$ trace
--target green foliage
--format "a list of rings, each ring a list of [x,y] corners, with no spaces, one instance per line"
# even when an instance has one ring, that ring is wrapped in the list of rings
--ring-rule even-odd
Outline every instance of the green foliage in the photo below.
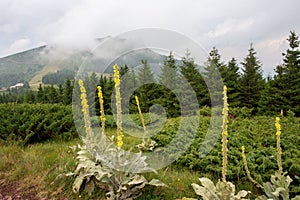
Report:
[[[266,111],[270,111],[271,108],[267,107],[270,105],[272,106],[272,104],[277,106],[276,111],[282,109],[286,111],[291,109],[298,117],[300,114],[300,108],[299,104],[300,98],[300,91],[299,87],[300,81],[300,58],[299,39],[297,34],[293,31],[291,31],[289,37],[286,39],[289,43],[289,47],[283,55],[283,63],[275,68],[275,73],[274,80],[271,80],[268,90],[265,91],[265,98],[262,102]]]
[[[262,73],[262,67],[260,63],[260,62],[256,56],[256,53],[251,43],[247,56],[242,63],[243,67],[243,73],[240,80],[241,102],[241,106],[243,107],[254,108],[254,112],[257,112],[258,104],[259,101],[261,97],[261,92],[263,91],[265,83]]]
[[[71,70],[65,69],[61,70],[60,70],[54,73],[49,73],[42,77],[42,83],[45,84],[54,84],[52,85],[64,84],[67,79],[73,80],[75,75],[75,72]]]
[[[235,117],[246,118],[250,118],[252,116],[253,108],[241,107],[243,108],[235,107],[233,109],[232,107],[229,111],[229,114],[231,118],[237,118]]]
[[[59,138],[69,140],[77,136],[74,125],[72,115],[72,111],[71,106],[66,106],[54,104],[0,104],[0,119],[1,123],[0,130],[0,139],[5,141],[14,138],[20,140],[23,145],[27,145],[27,144],[46,141],[46,140],[59,139]]]
[[[228,89],[227,95],[228,93],[228,102],[231,108],[239,106],[241,102],[240,97],[240,78],[241,76],[239,72],[239,67],[235,58],[232,58],[228,63],[227,65],[222,65],[220,68],[220,72],[225,86],[226,85]]]
[[[209,94],[207,91],[206,94],[206,99],[209,99],[214,101],[210,103],[214,106],[220,106],[222,103],[222,97],[223,83],[220,71],[225,71],[223,62],[221,62],[221,56],[218,51],[216,47],[213,47],[213,48],[210,52],[204,67],[204,74],[206,78],[205,81],[206,85],[209,90]]]
[[[208,91],[201,73],[199,68],[192,57],[191,58],[191,53],[187,50],[185,57],[182,58],[182,64],[178,67],[180,67],[180,72],[182,76],[191,86],[196,94],[197,99],[199,103],[198,107],[199,106],[209,105],[211,99],[207,98],[207,93]],[[182,94],[186,96],[186,98],[190,98],[191,94],[189,94],[190,90],[185,91],[185,88],[180,88],[182,93]]]
[[[228,151],[229,149],[228,164],[227,179],[232,182],[239,180],[242,182],[247,181],[246,174],[243,170],[243,165],[241,158],[240,148],[242,145],[251,147],[248,150],[249,168],[255,180],[261,183],[269,180],[269,178],[277,169],[275,150],[276,139],[274,135],[275,129],[273,121],[268,117],[261,116],[259,117],[248,117],[244,118],[239,116],[235,119],[230,119],[228,126]],[[217,180],[220,178],[221,168],[215,166],[221,166],[221,144],[211,144],[209,140],[205,138],[209,125],[210,117],[202,117],[199,121],[199,128],[195,137],[189,148],[175,163],[181,167],[187,167],[194,170],[200,171],[203,173],[210,174]],[[288,173],[293,180],[291,184],[291,193],[294,197],[300,190],[298,177],[300,173],[300,150],[299,152],[300,141],[297,133],[300,128],[299,119],[294,117],[282,117],[282,130],[284,133],[281,140],[281,144],[283,149],[283,167]],[[168,119],[161,131],[151,138],[156,141],[159,146],[164,146],[168,144],[176,134],[180,123],[180,118]],[[214,146],[210,152],[205,151],[206,147]],[[203,154],[207,156],[202,157]]]
[[[211,108],[207,106],[202,106],[204,107],[201,107],[200,111],[200,115],[203,116],[211,116]]]
[[[179,84],[178,81],[179,77],[178,75],[176,61],[171,51],[169,55],[164,62],[164,64],[161,68],[160,81],[159,79],[160,84],[164,86],[160,88],[160,94],[159,101],[158,103],[164,107],[167,113],[168,117],[178,117],[180,114],[180,108],[178,100],[175,94],[174,95],[174,91],[178,91]]]
[[[20,53],[14,54],[15,55],[5,57],[0,59],[0,88],[4,87],[8,87],[16,84],[17,83],[23,83],[30,80],[35,74],[43,69],[45,65],[45,63],[43,59],[41,59],[40,53],[44,50],[46,46],[42,46],[37,48]]]

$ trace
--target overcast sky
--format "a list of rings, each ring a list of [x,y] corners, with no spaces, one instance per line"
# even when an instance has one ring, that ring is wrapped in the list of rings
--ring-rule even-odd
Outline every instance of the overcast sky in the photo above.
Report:
[[[90,48],[91,41],[95,38],[117,35],[124,32],[140,28],[162,28],[178,32],[191,38],[201,45],[208,53],[214,45],[218,48],[223,61],[227,62],[232,57],[236,57],[240,63],[246,55],[251,42],[252,43],[263,66],[264,74],[273,73],[273,68],[282,62],[282,54],[288,47],[286,40],[291,29],[300,34],[300,21],[299,16],[300,0],[193,0],[117,0],[113,1],[95,0],[9,0],[0,0],[0,57],[36,47],[43,44],[58,45],[70,48]]]

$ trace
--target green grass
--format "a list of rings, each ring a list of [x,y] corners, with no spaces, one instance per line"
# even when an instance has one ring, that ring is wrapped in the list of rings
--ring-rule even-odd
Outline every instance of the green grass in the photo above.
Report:
[[[80,194],[74,194],[72,191],[72,184],[73,178],[69,177],[55,178],[60,174],[66,173],[74,171],[76,165],[75,154],[70,147],[82,142],[77,139],[69,142],[65,142],[57,141],[31,145],[23,148],[14,144],[0,146],[0,155],[1,159],[0,166],[0,179],[5,179],[7,183],[17,181],[24,189],[27,187],[34,187],[38,192],[40,197],[54,198],[81,199],[96,199],[100,196],[104,197],[104,192],[99,190],[91,197],[84,193]],[[180,169],[174,166],[170,166],[157,172],[159,174],[149,173],[145,175],[148,178],[157,178],[168,184],[169,188],[157,188],[151,187],[147,188],[143,194],[139,199],[171,199],[185,197],[183,196],[196,197],[190,184],[198,181],[199,173],[186,169]],[[114,130],[108,130],[111,135]]]
[[[92,197],[83,192],[75,195],[72,191],[72,184],[74,179],[70,177],[63,177],[56,179],[57,175],[74,171],[76,164],[76,153],[70,147],[81,143],[81,139],[74,139],[68,142],[59,140],[48,142],[38,143],[24,147],[18,146],[17,143],[10,142],[0,145],[0,181],[12,182],[17,181],[23,187],[34,187],[38,192],[40,197],[46,197],[50,199],[57,199],[61,198],[72,199],[105,199],[105,193],[99,189],[94,193]],[[246,143],[246,147],[248,160],[248,164],[252,168],[251,172],[254,177],[258,177],[270,171],[266,164],[264,169],[263,167],[265,162],[259,160],[266,158],[269,164],[273,164],[277,168],[275,158],[269,159],[269,155],[275,155],[275,151],[274,146],[276,145],[275,134],[274,121],[273,117],[257,117],[253,118],[239,119],[230,122],[229,137],[229,152],[230,162],[228,168],[229,172],[234,168],[238,168],[239,174],[237,179],[232,175],[232,180],[236,185],[237,190],[243,189],[252,191],[250,198],[254,198],[258,194],[262,192],[253,186],[247,179],[242,165],[238,165],[240,156],[240,140]],[[155,177],[165,183],[170,187],[164,188],[147,187],[140,199],[179,199],[183,197],[192,197],[197,198],[190,184],[195,183],[200,184],[198,177],[208,177],[215,182],[219,179],[221,174],[216,172],[212,173],[205,172],[209,168],[220,169],[221,165],[216,163],[212,165],[209,161],[208,164],[199,165],[198,169],[189,169],[190,166],[185,166],[181,163],[174,164],[158,171],[158,174],[150,173],[144,175],[149,180]],[[284,148],[283,157],[285,171],[298,173],[299,150],[295,149],[299,141],[298,133],[299,131],[299,119],[295,118],[282,118],[282,147]],[[124,149],[130,149],[142,141],[125,133],[124,138]],[[106,128],[106,134],[110,137],[116,134],[116,129],[112,128]],[[215,149],[208,155],[206,161],[218,155],[219,149]],[[174,119],[167,121],[170,126],[174,123]],[[299,192],[293,191],[294,196]],[[95,128],[94,131],[100,131]]]

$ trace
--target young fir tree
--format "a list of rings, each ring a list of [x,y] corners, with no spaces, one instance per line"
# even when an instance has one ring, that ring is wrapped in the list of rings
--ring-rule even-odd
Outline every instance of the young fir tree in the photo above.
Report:
[[[300,115],[300,86],[299,88],[300,82],[300,57],[299,42],[299,38],[297,34],[293,31],[291,31],[289,37],[286,39],[289,43],[289,49],[287,49],[286,53],[283,53],[283,65],[277,66],[275,70],[276,74],[274,78],[274,84],[280,93],[280,95],[284,98],[281,109],[285,109],[285,110],[289,109],[295,112],[296,115]]]
[[[175,117],[179,116],[180,112],[180,108],[178,100],[176,96],[175,91],[178,91],[178,76],[176,62],[172,53],[173,52],[170,52],[161,68],[161,72],[160,79],[159,81],[161,85],[160,90],[160,95],[158,103],[163,106],[166,110],[168,117]]]
[[[221,70],[224,69],[224,64],[221,60],[221,56],[218,51],[214,46],[213,49],[210,51],[209,56],[205,64],[204,71],[205,69],[204,74],[206,78],[206,83],[209,90],[209,93],[205,94],[207,99],[211,98],[212,102],[210,103],[214,106],[222,105],[223,99],[222,101],[223,83],[221,75]]]
[[[135,100],[134,96],[136,95],[135,93],[136,85],[137,87],[137,82],[135,72],[133,68],[128,68],[126,64],[125,67],[124,66],[123,70],[120,70],[121,80],[121,84],[120,86],[121,90],[122,104],[123,112],[137,112],[137,107],[135,104]]]
[[[156,90],[157,86],[155,83],[154,73],[152,71],[150,66],[147,61],[148,60],[142,60],[142,67],[138,69],[137,77],[137,81],[138,89],[136,92],[139,98],[140,102],[140,106],[143,113],[145,113],[149,111],[149,109],[153,104],[157,95],[157,91]]]
[[[39,103],[44,103],[45,101],[45,95],[44,90],[42,86],[42,84],[39,84],[38,90],[36,96],[36,102]]]
[[[69,78],[67,78],[67,80],[65,82],[64,87],[62,93],[63,91],[63,97],[62,99],[64,104],[67,105],[71,104],[72,102],[73,85],[73,84]]]
[[[183,111],[193,114],[196,108],[197,109],[202,106],[209,105],[209,99],[206,99],[207,88],[203,78],[200,72],[199,66],[196,64],[189,51],[187,51],[185,57],[182,58],[182,64],[180,65],[180,69],[181,81],[185,82],[186,84],[182,84],[178,87],[182,98],[181,102],[184,102],[185,105],[189,103],[190,102],[196,102],[194,103],[198,105],[195,105],[191,103],[189,107],[181,111]],[[190,85],[191,88],[185,88],[187,84]],[[195,97],[196,99],[193,98]]]
[[[256,58],[256,53],[251,43],[249,50],[248,49],[248,54],[244,60],[245,61],[241,63],[243,67],[242,69],[243,73],[240,80],[241,95],[240,96],[241,100],[241,104],[242,108],[244,106],[250,108],[254,108],[254,112],[256,113],[258,109],[259,102],[261,97],[261,94],[265,86],[265,81],[262,74],[263,73],[261,64],[257,57]]]
[[[228,63],[227,65],[222,65],[220,70],[223,81],[223,83],[227,86],[228,90],[227,91],[228,99],[228,103],[229,103],[231,107],[238,107],[240,104],[240,84],[239,86],[240,77],[239,68],[237,62],[235,58],[232,58]]]

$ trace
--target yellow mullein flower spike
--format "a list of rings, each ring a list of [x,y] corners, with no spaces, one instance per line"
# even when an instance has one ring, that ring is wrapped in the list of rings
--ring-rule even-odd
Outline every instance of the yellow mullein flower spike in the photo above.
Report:
[[[114,74],[115,92],[116,103],[117,113],[117,145],[119,149],[122,147],[123,143],[123,136],[122,123],[121,114],[122,116],[121,102],[120,85],[120,79],[118,66],[117,64],[113,66],[114,70]]]
[[[276,129],[277,129],[276,135],[280,136],[281,132],[280,118],[278,117],[276,117],[275,124]]]
[[[256,185],[261,188],[263,188],[260,184],[253,179],[251,175],[248,167],[247,162],[245,151],[245,147],[243,146],[241,147],[242,151],[242,161],[243,159],[244,168],[245,168],[248,179]]]
[[[146,128],[144,120],[143,115],[141,111],[141,110],[138,97],[136,95],[135,98],[137,105],[139,113],[139,114],[142,124],[144,131],[145,132],[146,132]]]
[[[78,81],[81,94],[80,99],[81,97],[82,113],[83,113],[85,126],[84,126],[86,131],[87,137],[90,137],[91,135],[91,125],[89,113],[89,107],[88,102],[86,98],[86,90],[84,86],[84,84],[82,80],[80,80]]]
[[[280,145],[280,139],[281,131],[280,118],[278,117],[276,117],[275,122],[275,126],[277,130],[276,132],[277,142],[276,146],[277,152],[277,161],[279,170],[278,170],[280,175],[281,175],[283,171],[282,164],[281,156],[282,154],[282,149]]]
[[[105,118],[104,107],[103,103],[104,105],[103,95],[101,86],[97,86],[98,92],[99,101],[100,105],[100,114],[101,124],[102,126],[101,127],[103,135],[105,132]]]
[[[229,105],[227,101],[228,97],[227,96],[227,88],[225,85],[223,88],[223,100],[224,104],[223,105],[223,109],[222,113],[223,115],[222,132],[222,181],[225,182],[226,182],[226,177],[227,163],[228,161],[227,156],[228,150],[227,145],[228,141],[227,139],[228,133],[227,128],[228,130],[228,112],[229,108],[228,107]]]

